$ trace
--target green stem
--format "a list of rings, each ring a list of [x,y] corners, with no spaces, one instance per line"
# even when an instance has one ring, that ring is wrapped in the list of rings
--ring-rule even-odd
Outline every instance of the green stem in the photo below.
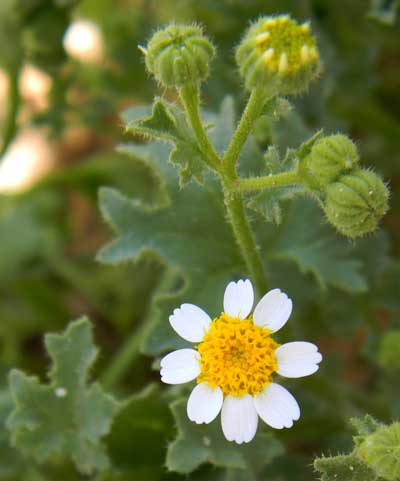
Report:
[[[15,136],[17,129],[17,119],[20,102],[19,86],[18,86],[20,66],[18,66],[9,70],[8,75],[9,81],[8,104],[7,111],[2,130],[2,144],[0,150],[0,158],[4,155]]]
[[[224,156],[223,161],[226,171],[231,176],[235,171],[237,162],[242,149],[249,135],[253,129],[255,122],[260,116],[267,100],[264,88],[255,88],[251,94],[241,119]]]
[[[262,190],[266,188],[270,188],[287,186],[295,184],[301,184],[302,180],[299,175],[296,171],[287,172],[271,175],[251,178],[237,179],[235,182],[235,190],[242,193],[255,191]]]
[[[259,249],[256,242],[246,215],[241,194],[232,193],[224,184],[224,199],[228,214],[233,230],[234,234],[242,256],[245,261],[248,270],[260,296],[267,291],[268,286],[264,269]]]
[[[235,182],[239,180],[237,175],[236,164],[242,148],[254,126],[255,122],[262,112],[266,99],[264,89],[255,89],[250,96],[248,103],[222,162],[211,143],[201,121],[199,107],[199,95],[197,89],[189,83],[180,89],[180,96],[187,113],[188,119],[196,136],[197,141],[210,166],[218,172],[223,188],[224,200],[235,238],[250,275],[260,295],[267,290],[267,282],[261,257],[252,231],[246,215],[241,194],[234,191]]]
[[[198,88],[192,84],[188,83],[179,89],[179,94],[186,111],[190,125],[191,125],[194,132],[201,151],[205,157],[205,159],[212,169],[219,171],[221,166],[221,160],[213,145],[212,145],[206,132],[200,115],[199,94]]]

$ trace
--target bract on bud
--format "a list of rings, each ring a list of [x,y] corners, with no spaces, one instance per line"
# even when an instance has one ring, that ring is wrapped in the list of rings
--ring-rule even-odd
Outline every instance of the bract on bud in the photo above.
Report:
[[[350,174],[341,176],[338,181],[328,185],[326,189],[326,195],[324,205],[325,212],[330,223],[341,233],[346,236],[354,238],[374,231],[383,215],[388,211],[388,205],[389,191],[379,176],[369,170],[363,169],[357,169]]]
[[[185,25],[171,24],[166,28],[155,33],[149,42],[146,48],[139,47],[145,56],[146,66],[149,72],[153,74],[158,81],[165,86],[170,87],[180,87],[187,83],[198,83],[206,79],[209,73],[209,63],[215,55],[215,48],[211,43],[203,34],[202,27],[195,25]]]
[[[271,17],[262,17],[248,29],[236,52],[236,60],[238,64],[247,89],[251,90],[257,87],[264,87],[272,95],[298,94],[306,90],[309,84],[317,75],[320,69],[320,57],[315,39],[311,33],[310,25],[308,23],[300,24],[286,15]]]
[[[311,152],[305,160],[306,167],[308,171],[317,181],[321,188],[325,188],[329,184],[337,180],[340,176],[353,170],[358,165],[359,157],[355,144],[346,136],[338,134],[329,136],[318,140],[313,146]]]

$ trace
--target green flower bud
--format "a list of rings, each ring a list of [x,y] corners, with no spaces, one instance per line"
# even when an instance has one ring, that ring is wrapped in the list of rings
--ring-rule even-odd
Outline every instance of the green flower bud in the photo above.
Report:
[[[383,426],[372,434],[366,437],[364,441],[358,446],[357,451],[358,456],[370,467],[374,470],[377,475],[385,480],[394,481],[400,479],[399,446],[400,448],[400,423],[396,422],[388,426]]]
[[[236,52],[236,60],[247,89],[251,90],[257,87],[265,87],[270,94],[277,95],[297,94],[307,89],[310,81],[316,77],[320,69],[320,58],[315,39],[311,34],[310,26],[307,22],[301,25],[286,15],[272,17],[262,17],[254,24],[250,26]]]
[[[341,176],[338,181],[328,185],[326,189],[326,196],[324,206],[325,212],[330,223],[342,234],[349,237],[355,237],[364,235],[375,230],[379,221],[388,209],[388,205],[389,191],[379,176],[372,172],[364,169],[358,169],[350,174]]]
[[[323,138],[317,141],[312,148],[311,152],[305,160],[306,167],[308,171],[317,181],[323,189],[329,184],[337,180],[341,175],[351,171],[357,166],[359,158],[355,144],[345,136],[339,134]]]
[[[215,49],[211,43],[203,34],[202,28],[196,25],[181,25],[171,24],[166,28],[155,33],[149,42],[146,48],[139,47],[145,55],[146,66],[149,72],[153,74],[160,83],[168,87],[179,87],[187,83],[197,83],[206,79],[209,72],[209,65],[210,61],[215,55]]]

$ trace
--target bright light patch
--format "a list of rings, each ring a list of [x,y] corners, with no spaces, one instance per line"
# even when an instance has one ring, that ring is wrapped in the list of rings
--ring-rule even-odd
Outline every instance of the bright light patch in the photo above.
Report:
[[[101,61],[103,57],[103,41],[100,29],[96,23],[86,20],[75,20],[69,27],[64,35],[63,44],[66,51],[70,56],[84,62],[97,63]]]
[[[0,192],[5,193],[19,192],[29,187],[52,168],[55,162],[55,154],[53,149],[42,132],[34,130],[25,130],[18,135],[5,154],[0,165]]]
[[[21,73],[19,84],[20,91],[23,98],[29,102],[32,102],[37,108],[42,109],[46,108],[48,101],[48,94],[52,85],[52,80],[50,76],[43,71],[30,64],[26,64]]]

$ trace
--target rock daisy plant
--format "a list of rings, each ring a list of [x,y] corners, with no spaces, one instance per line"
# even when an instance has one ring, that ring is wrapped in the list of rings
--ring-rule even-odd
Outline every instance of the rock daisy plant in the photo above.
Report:
[[[184,340],[194,343],[194,348],[178,349],[161,359],[161,379],[168,384],[179,384],[196,380],[197,384],[192,391],[187,402],[187,416],[196,423],[209,423],[221,413],[222,430],[227,440],[241,444],[253,440],[257,429],[258,417],[274,428],[290,428],[300,415],[300,409],[294,397],[276,381],[276,375],[287,377],[307,376],[316,372],[322,357],[314,343],[300,341],[279,345],[271,336],[287,322],[292,310],[292,301],[277,288],[268,291],[268,282],[262,250],[258,244],[246,208],[255,205],[264,210],[272,209],[270,198],[279,204],[281,196],[307,195],[323,209],[327,220],[339,233],[352,239],[374,231],[388,207],[388,190],[380,177],[370,170],[361,167],[356,146],[346,135],[338,134],[326,136],[320,131],[297,149],[289,149],[285,158],[272,157],[273,145],[265,157],[264,175],[241,177],[238,168],[244,146],[260,118],[284,115],[289,102],[281,96],[302,95],[322,71],[319,49],[309,23],[299,23],[287,15],[260,18],[249,27],[236,49],[236,61],[244,88],[249,94],[248,102],[229,142],[221,151],[210,136],[211,126],[203,121],[200,109],[200,87],[209,75],[210,62],[215,56],[215,48],[199,26],[172,24],[154,34],[146,46],[140,46],[148,72],[153,75],[163,89],[176,91],[178,101],[172,104],[161,98],[156,99],[150,116],[131,119],[126,129],[138,136],[174,144],[169,159],[180,167],[180,182],[183,189],[192,178],[204,186],[207,170],[218,178],[223,197],[226,215],[250,279],[230,283],[226,288],[221,316],[212,319],[200,307],[186,303],[175,309],[169,320],[172,327]],[[255,297],[261,298],[251,314]]]
[[[197,380],[197,384],[190,394],[187,405],[187,414],[190,420],[199,424],[212,422],[221,411],[222,430],[227,440],[240,444],[250,442],[255,436],[259,418],[275,429],[290,428],[300,416],[300,409],[296,400],[288,390],[273,381],[273,373],[290,378],[297,378],[310,375],[317,371],[322,357],[315,345],[308,342],[292,342],[279,345],[271,336],[285,325],[292,311],[292,302],[287,295],[278,289],[274,289],[265,294],[257,304],[253,313],[254,291],[249,279],[229,283],[225,291],[223,303],[224,310],[219,317],[212,320],[200,307],[192,304],[183,304],[173,312],[169,319],[171,326],[185,340],[196,344],[195,349],[181,349],[170,353],[161,360],[161,380],[168,384],[179,384]]]

